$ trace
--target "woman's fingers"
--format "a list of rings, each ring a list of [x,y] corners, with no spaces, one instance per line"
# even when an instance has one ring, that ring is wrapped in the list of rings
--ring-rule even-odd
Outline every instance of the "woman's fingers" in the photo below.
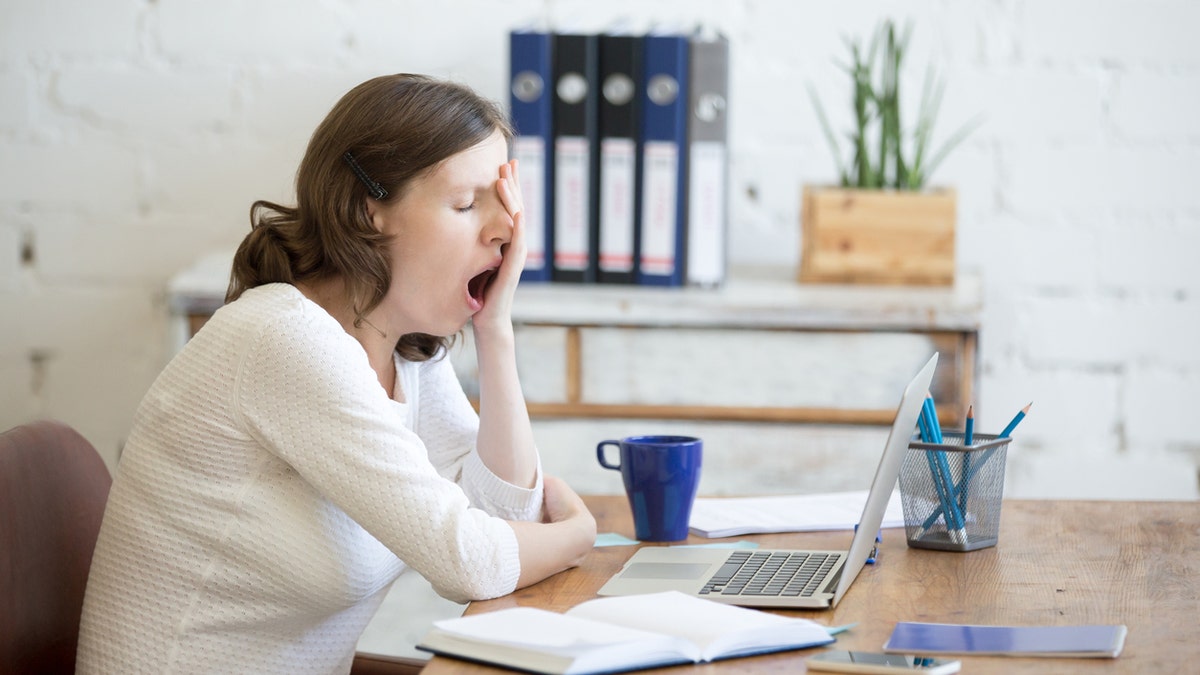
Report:
[[[524,210],[517,169],[517,160],[513,159],[500,167],[500,178],[497,185],[502,202],[511,217]]]

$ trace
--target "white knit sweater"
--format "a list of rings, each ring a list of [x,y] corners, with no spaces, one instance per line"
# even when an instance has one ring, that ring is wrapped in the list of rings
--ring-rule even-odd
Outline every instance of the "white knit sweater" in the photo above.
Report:
[[[363,349],[332,317],[289,285],[273,284],[253,289],[217,312],[158,377],[139,408],[118,467],[92,565],[82,618],[77,667],[81,673],[332,673],[349,671],[357,639],[405,564],[426,577],[441,595],[456,601],[494,597],[513,591],[520,572],[517,539],[503,519],[535,519],[541,510],[541,477],[533,490],[510,485],[489,472],[474,450],[478,421],[446,358],[415,364],[397,359],[397,393],[390,399],[380,387]]]

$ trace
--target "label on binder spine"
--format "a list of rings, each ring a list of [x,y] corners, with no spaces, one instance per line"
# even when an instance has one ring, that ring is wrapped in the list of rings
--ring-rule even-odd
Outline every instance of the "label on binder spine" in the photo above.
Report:
[[[691,279],[703,283],[715,283],[720,281],[724,272],[722,268],[725,220],[727,208],[725,202],[725,185],[726,151],[724,143],[697,141],[690,146],[689,169],[691,173],[691,188],[689,192],[688,225],[692,234],[689,240],[689,261],[688,274]]]
[[[544,204],[546,151],[544,139],[538,137],[518,136],[513,139],[513,157],[518,160],[519,186],[524,204],[524,214],[527,249],[527,257],[526,266],[532,268],[542,268],[546,263],[547,258],[545,230],[547,216],[539,206]]]
[[[677,184],[679,157],[678,147],[672,142],[646,141],[644,145],[644,177],[641,266],[643,272],[648,274],[669,275],[674,273],[676,265],[675,255],[677,230],[676,214]]]
[[[586,270],[588,266],[589,217],[588,204],[589,164],[589,143],[586,137],[563,136],[556,139],[555,172],[556,193],[555,212],[555,240],[554,263],[557,268],[573,270]]]
[[[634,205],[633,196],[636,160],[636,143],[630,138],[608,138],[601,141],[601,168],[600,172],[601,210],[599,265],[602,270],[614,272],[628,272],[633,270],[634,229]]]

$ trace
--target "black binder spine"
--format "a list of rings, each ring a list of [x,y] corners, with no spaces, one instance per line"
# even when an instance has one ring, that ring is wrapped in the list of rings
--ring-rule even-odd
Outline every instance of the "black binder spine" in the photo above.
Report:
[[[640,36],[626,35],[601,35],[600,40],[600,88],[599,105],[600,157],[598,282],[607,283],[622,283],[631,284],[635,282],[639,249],[641,206],[640,94],[643,80],[642,49],[643,42]]]
[[[595,282],[599,229],[597,220],[598,168],[598,36],[593,34],[557,34],[554,48],[555,70],[554,126],[555,152],[554,232],[553,281]]]

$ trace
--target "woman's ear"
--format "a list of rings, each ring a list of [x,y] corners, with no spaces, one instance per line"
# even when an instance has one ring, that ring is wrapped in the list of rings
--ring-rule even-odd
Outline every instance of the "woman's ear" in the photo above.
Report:
[[[365,200],[364,209],[366,217],[377,232],[384,233],[384,220],[383,218],[384,204],[368,196]]]

